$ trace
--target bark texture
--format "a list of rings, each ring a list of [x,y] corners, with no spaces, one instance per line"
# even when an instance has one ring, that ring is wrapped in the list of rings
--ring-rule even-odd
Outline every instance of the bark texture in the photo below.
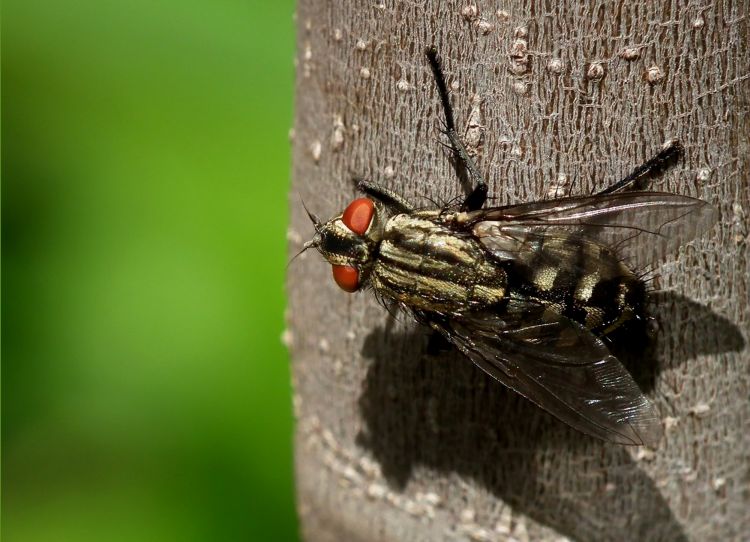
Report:
[[[314,233],[298,197],[324,219],[339,213],[356,196],[351,178],[363,175],[427,206],[462,195],[448,154],[439,143],[439,103],[422,50],[435,43],[443,56],[459,127],[489,181],[495,204],[535,200],[565,193],[587,194],[619,179],[658,150],[665,140],[679,137],[686,149],[684,160],[654,181],[653,188],[707,199],[720,209],[720,225],[657,268],[655,314],[661,326],[656,346],[635,365],[635,375],[659,409],[667,432],[656,450],[619,447],[581,435],[491,380],[458,353],[428,354],[426,332],[404,317],[393,318],[367,293],[349,295],[336,288],[329,268],[313,250],[290,266],[287,342],[292,350],[295,399],[297,492],[303,534],[307,540],[737,540],[750,538],[750,337],[748,230],[750,207],[750,70],[747,1],[493,1],[301,0],[297,13],[298,45],[290,256]]]

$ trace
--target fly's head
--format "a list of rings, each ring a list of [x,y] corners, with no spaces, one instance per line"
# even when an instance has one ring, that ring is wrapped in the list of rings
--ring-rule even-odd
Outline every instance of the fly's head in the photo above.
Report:
[[[332,266],[333,277],[338,286],[348,292],[356,291],[366,284],[376,249],[382,235],[383,223],[381,219],[382,211],[373,201],[367,198],[359,198],[350,203],[343,213],[324,223],[308,212],[316,230],[316,235],[305,247],[315,247]]]

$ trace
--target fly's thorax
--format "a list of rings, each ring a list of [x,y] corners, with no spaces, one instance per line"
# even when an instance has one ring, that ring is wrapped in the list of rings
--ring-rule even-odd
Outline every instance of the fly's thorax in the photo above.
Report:
[[[504,270],[491,259],[473,236],[452,229],[443,223],[440,211],[425,211],[393,216],[386,222],[370,277],[371,284],[379,295],[393,299],[413,308],[429,311],[458,314],[467,311],[500,303],[505,297],[507,282]]]
[[[316,224],[316,234],[312,244],[332,266],[334,279],[341,288],[349,292],[354,292],[366,284],[373,261],[373,257],[382,236],[384,225],[384,211],[380,205],[367,198],[359,198],[351,203],[343,213],[323,223]]]

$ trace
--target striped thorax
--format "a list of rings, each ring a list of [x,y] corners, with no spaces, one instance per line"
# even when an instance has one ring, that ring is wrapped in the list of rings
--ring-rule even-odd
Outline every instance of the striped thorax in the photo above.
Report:
[[[505,271],[491,260],[476,239],[469,235],[460,235],[446,224],[437,210],[393,216],[386,224],[371,275],[371,285],[379,294],[420,310],[456,314],[498,304],[504,299],[507,285]]]

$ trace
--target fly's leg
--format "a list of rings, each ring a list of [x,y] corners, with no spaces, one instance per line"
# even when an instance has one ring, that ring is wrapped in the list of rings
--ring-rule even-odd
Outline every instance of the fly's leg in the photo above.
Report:
[[[645,163],[639,166],[628,176],[611,186],[597,193],[596,195],[603,195],[631,189],[642,189],[646,183],[645,181],[654,174],[662,171],[669,163],[680,155],[683,149],[679,141],[675,139],[670,141],[664,146],[660,152]]]
[[[454,153],[467,172],[473,189],[463,202],[460,210],[467,211],[473,211],[481,208],[487,199],[488,187],[472,158],[469,155],[463,143],[456,132],[453,113],[440,59],[436,47],[432,46],[426,50],[426,55],[433,73],[444,112],[445,118],[445,132],[450,142]]]
[[[362,192],[385,205],[388,210],[393,214],[406,213],[411,213],[413,210],[413,206],[400,196],[393,192],[379,185],[360,179],[355,180],[358,189]]]

